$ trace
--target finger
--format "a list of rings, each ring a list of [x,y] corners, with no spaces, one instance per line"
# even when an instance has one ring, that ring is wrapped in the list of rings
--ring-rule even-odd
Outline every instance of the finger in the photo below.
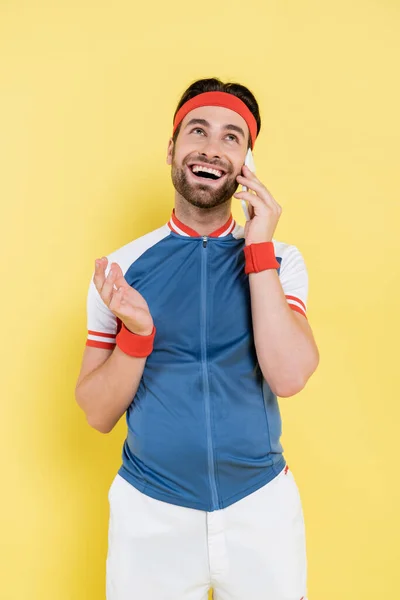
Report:
[[[262,185],[262,182],[258,178],[253,171],[252,171],[245,165],[243,165],[242,172],[238,174],[240,177],[244,177],[254,182],[258,183]]]
[[[119,264],[115,262],[113,264],[113,271],[115,271],[116,277],[116,279],[123,277],[123,273],[121,268]]]
[[[273,205],[271,206],[262,201],[257,195],[246,192],[241,192],[234,195],[240,199],[246,199],[249,203],[249,209],[250,211],[250,206],[253,207],[253,217],[256,215],[262,217],[268,216],[275,215],[279,218],[281,214],[282,210],[279,205]]]
[[[271,207],[267,206],[265,202],[264,202],[256,195],[250,192],[239,192],[234,194],[234,197],[248,201],[251,206],[258,209],[256,212],[259,216],[263,215],[267,215],[269,210],[273,210]]]
[[[257,181],[257,178],[255,174],[247,165],[243,165],[242,170],[244,175],[252,179],[256,179]]]
[[[248,209],[250,220],[255,216],[255,212],[254,205],[253,207],[250,203],[248,206]]]
[[[267,189],[256,177],[252,178],[245,177],[238,175],[237,177],[238,183],[247,187],[257,193],[260,198],[269,205],[272,206],[274,205],[279,206],[278,204],[272,196]]]
[[[270,206],[259,200],[258,196],[253,195],[249,202],[254,208],[254,215],[258,215],[263,217],[267,214],[269,218],[272,218],[277,220],[281,217],[282,209],[279,205]]]
[[[109,260],[105,256],[100,259],[95,259],[95,267],[93,279],[95,286],[100,294],[105,278],[105,269]]]
[[[124,277],[122,270],[118,263],[113,262],[115,263],[112,263],[112,270],[115,275],[114,280],[114,287],[117,288],[122,287],[126,288],[130,288],[131,286],[129,285]]]
[[[116,263],[114,263],[113,271],[115,266],[116,279],[115,277],[115,284],[117,288],[122,287],[126,288],[130,288],[131,287],[126,280],[123,274],[121,267]]]
[[[109,306],[112,296],[114,289],[114,285],[116,277],[116,272],[114,267],[115,263],[111,263],[109,272],[104,282],[100,293],[101,297],[107,306]]]
[[[125,304],[124,293],[124,288],[120,286],[117,290],[113,290],[112,296],[109,305],[110,310],[118,314],[120,314],[121,305]]]
[[[135,305],[134,307],[126,296],[126,288],[120,288],[114,292],[109,306],[110,310],[112,310],[114,314],[122,320],[127,317],[134,320],[139,311]]]
[[[260,194],[262,193],[266,193],[270,195],[267,189],[266,188],[255,176],[250,178],[251,177],[247,177],[240,175],[238,175],[236,179],[242,185],[244,185],[256,192]]]
[[[267,207],[277,213],[281,213],[282,209],[280,205],[270,196],[266,190],[262,191],[258,191],[254,194],[250,194],[254,197],[256,195],[263,203]],[[233,196],[237,197],[242,197],[238,194],[245,194],[251,192],[239,192]],[[242,196],[247,199],[248,199],[248,196]],[[254,190],[256,189],[256,186],[253,186]]]
[[[246,177],[239,175],[238,175],[236,179],[240,185],[245,186],[249,189],[260,195],[260,197],[267,192],[266,188],[257,180]]]

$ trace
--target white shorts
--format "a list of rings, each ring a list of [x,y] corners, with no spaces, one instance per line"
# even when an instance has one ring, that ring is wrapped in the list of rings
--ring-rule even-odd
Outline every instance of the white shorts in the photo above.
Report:
[[[117,474],[109,489],[110,516],[106,578],[107,600],[207,600],[209,588],[213,588],[213,600],[307,600],[306,577],[307,567],[303,513],[298,488],[291,472],[287,467],[268,484],[224,509],[208,512],[174,505],[148,497]]]

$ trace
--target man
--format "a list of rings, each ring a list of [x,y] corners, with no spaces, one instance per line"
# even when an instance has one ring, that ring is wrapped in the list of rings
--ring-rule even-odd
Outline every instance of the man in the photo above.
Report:
[[[253,147],[261,125],[257,101],[246,87],[205,78],[192,84],[183,95],[175,113],[173,131],[166,154],[175,190],[175,206],[169,222],[97,261],[88,296],[88,338],[75,395],[91,426],[107,434],[125,412],[128,430],[122,453],[122,464],[109,490],[110,511],[109,542],[107,561],[107,600],[206,600],[212,586],[215,600],[305,600],[307,594],[305,536],[302,509],[297,486],[284,458],[280,442],[281,422],[277,396],[290,397],[302,389],[317,366],[320,357],[306,316],[307,272],[298,248],[272,239],[282,210],[266,188],[244,164],[247,149]],[[243,229],[231,217],[232,197],[248,201],[250,218]],[[235,193],[239,183],[249,190]]]

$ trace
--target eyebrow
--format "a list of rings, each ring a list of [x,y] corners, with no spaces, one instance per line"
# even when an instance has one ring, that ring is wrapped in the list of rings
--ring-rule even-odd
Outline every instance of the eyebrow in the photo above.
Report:
[[[189,121],[185,127],[185,129],[192,125],[197,124],[202,125],[206,127],[210,127],[210,123],[207,120],[198,118],[194,118]],[[242,128],[236,125],[230,124],[223,126],[223,130],[232,130],[238,132],[245,140],[245,134]]]

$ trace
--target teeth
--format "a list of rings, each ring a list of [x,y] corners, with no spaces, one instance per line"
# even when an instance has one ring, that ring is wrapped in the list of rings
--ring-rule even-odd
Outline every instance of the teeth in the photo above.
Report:
[[[205,172],[216,175],[217,177],[221,177],[223,173],[221,171],[214,169],[202,166],[196,165],[195,164],[192,168],[192,172],[195,173],[200,172],[198,171]]]

